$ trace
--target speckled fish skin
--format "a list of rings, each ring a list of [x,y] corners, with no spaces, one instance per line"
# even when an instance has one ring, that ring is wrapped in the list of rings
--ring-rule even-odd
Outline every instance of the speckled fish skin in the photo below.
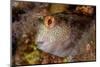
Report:
[[[82,46],[79,44],[79,40],[80,42],[82,38],[82,34],[83,36],[85,31],[86,31],[88,37],[89,33],[88,35],[88,29],[90,29],[91,25],[89,28],[88,25],[92,24],[91,19],[89,19],[85,17],[86,18],[77,16],[71,15],[73,16],[69,15],[69,19],[71,16],[72,20],[75,19],[77,20],[74,20],[78,22],[76,23],[79,23],[79,28],[77,25],[74,25],[73,27],[72,23],[71,19],[69,22],[62,22],[64,21],[58,22],[58,23],[54,28],[50,29],[46,29],[45,26],[46,25],[40,24],[39,26],[39,30],[37,34],[36,43],[37,44],[39,49],[43,50],[45,52],[61,57],[70,56],[74,56],[78,54],[79,54],[79,48]],[[78,29],[81,28],[82,25],[84,29]],[[81,22],[82,21],[82,23],[79,22],[79,21],[79,18]],[[83,20],[85,20],[87,21],[85,22],[83,21]],[[84,25],[83,23],[84,23],[88,23]],[[81,32],[79,31],[81,30]],[[81,43],[82,45],[82,42]]]

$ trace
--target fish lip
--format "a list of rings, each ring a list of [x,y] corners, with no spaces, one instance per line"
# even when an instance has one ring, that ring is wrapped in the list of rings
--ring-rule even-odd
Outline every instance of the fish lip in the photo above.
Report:
[[[43,45],[44,43],[44,41],[37,41],[36,44],[39,45]]]
[[[44,43],[43,41],[35,40],[35,45],[37,46],[38,50]]]

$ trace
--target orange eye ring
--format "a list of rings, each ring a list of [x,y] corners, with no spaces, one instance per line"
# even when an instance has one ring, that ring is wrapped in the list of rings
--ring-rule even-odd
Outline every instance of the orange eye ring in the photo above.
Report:
[[[44,20],[44,23],[47,28],[50,28],[54,27],[55,23],[54,17],[52,16],[46,16]]]

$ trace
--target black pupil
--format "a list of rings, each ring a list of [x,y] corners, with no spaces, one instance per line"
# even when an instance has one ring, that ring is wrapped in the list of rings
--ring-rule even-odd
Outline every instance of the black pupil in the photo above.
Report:
[[[53,22],[52,21],[50,18],[48,21],[48,25],[49,25]]]

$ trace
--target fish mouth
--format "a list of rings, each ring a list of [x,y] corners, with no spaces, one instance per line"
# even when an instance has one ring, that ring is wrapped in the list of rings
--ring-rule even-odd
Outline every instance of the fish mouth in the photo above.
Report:
[[[45,43],[43,41],[39,41],[35,43],[39,45],[41,45]]]
[[[42,41],[37,41],[36,44],[39,49],[42,47],[42,48],[45,47],[44,44],[46,42]]]
[[[70,56],[71,55],[75,55],[76,53],[75,49],[74,51],[75,48],[74,47],[76,46],[70,45],[69,46],[67,45],[67,47],[63,47],[59,44],[51,43],[49,41],[49,43],[45,41],[38,41],[37,44],[38,49],[42,50],[44,52],[49,53],[56,56],[61,57]],[[67,44],[71,44],[73,43],[68,42],[70,43],[67,43]],[[66,43],[64,44],[64,43],[61,44],[65,45],[66,45]]]

